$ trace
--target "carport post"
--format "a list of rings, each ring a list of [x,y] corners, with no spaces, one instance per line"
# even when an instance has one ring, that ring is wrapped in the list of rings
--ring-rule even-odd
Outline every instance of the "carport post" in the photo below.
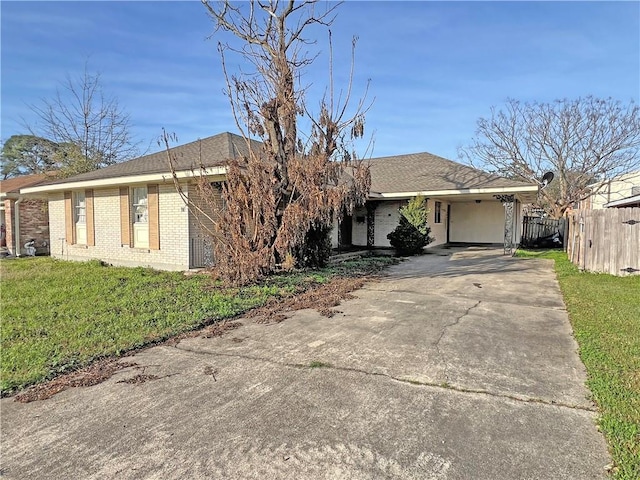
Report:
[[[511,255],[513,251],[513,236],[514,214],[514,205],[515,199],[514,195],[495,195],[493,196],[502,203],[505,209],[504,245],[504,255]]]
[[[365,207],[366,205],[367,216],[366,214],[367,230],[367,248],[373,248],[375,243],[375,211],[378,205],[379,201],[367,201]]]

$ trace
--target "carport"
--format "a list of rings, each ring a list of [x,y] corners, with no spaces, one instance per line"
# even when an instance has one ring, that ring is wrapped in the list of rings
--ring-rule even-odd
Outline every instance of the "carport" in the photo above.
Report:
[[[450,243],[485,244],[503,244],[506,254],[519,242],[521,233],[522,205],[535,201],[538,190],[537,185],[499,177],[428,153],[420,153],[372,159],[370,167],[372,182],[369,198],[364,206],[355,210],[352,216],[346,217],[339,228],[334,228],[333,246],[390,247],[387,236],[399,223],[398,209],[414,196],[421,195],[427,199],[431,235],[436,239],[429,247]]]

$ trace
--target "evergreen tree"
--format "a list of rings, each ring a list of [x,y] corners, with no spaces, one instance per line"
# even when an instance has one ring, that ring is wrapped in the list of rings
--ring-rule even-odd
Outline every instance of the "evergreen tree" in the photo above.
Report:
[[[399,208],[400,218],[399,225],[390,233],[387,236],[391,244],[396,250],[399,255],[414,255],[422,252],[423,248],[433,241],[433,238],[429,236],[430,232],[430,228],[428,224],[428,211],[424,197],[418,195],[409,201],[407,205]]]

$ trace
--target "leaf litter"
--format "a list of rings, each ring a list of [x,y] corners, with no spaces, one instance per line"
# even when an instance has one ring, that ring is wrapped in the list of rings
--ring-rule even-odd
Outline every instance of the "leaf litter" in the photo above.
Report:
[[[367,282],[377,279],[378,275],[364,275],[356,277],[336,277],[325,283],[312,285],[307,289],[289,296],[272,299],[265,304],[242,314],[243,318],[253,318],[257,324],[276,324],[288,319],[287,315],[302,309],[315,309],[322,315],[329,318],[341,312],[332,308],[339,305],[341,301],[356,298],[350,293],[360,288]],[[66,373],[46,382],[32,386],[14,396],[14,400],[23,403],[47,399],[69,388],[94,386],[107,380],[120,370],[131,367],[138,367],[138,364],[131,362],[122,362],[115,356],[101,359],[87,366],[72,372]],[[209,318],[202,321],[208,325],[198,330],[179,334],[164,341],[155,343],[151,346],[161,345],[176,346],[182,339],[195,337],[210,338],[220,337],[243,326],[241,322],[226,320],[218,321]],[[118,382],[137,385],[160,377],[142,373]],[[127,353],[131,355],[148,347],[144,347]]]

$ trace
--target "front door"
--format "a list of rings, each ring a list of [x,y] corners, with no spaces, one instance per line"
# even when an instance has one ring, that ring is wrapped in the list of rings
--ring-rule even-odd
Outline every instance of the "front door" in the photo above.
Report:
[[[348,215],[345,215],[340,223],[340,247],[352,246],[352,216]]]

